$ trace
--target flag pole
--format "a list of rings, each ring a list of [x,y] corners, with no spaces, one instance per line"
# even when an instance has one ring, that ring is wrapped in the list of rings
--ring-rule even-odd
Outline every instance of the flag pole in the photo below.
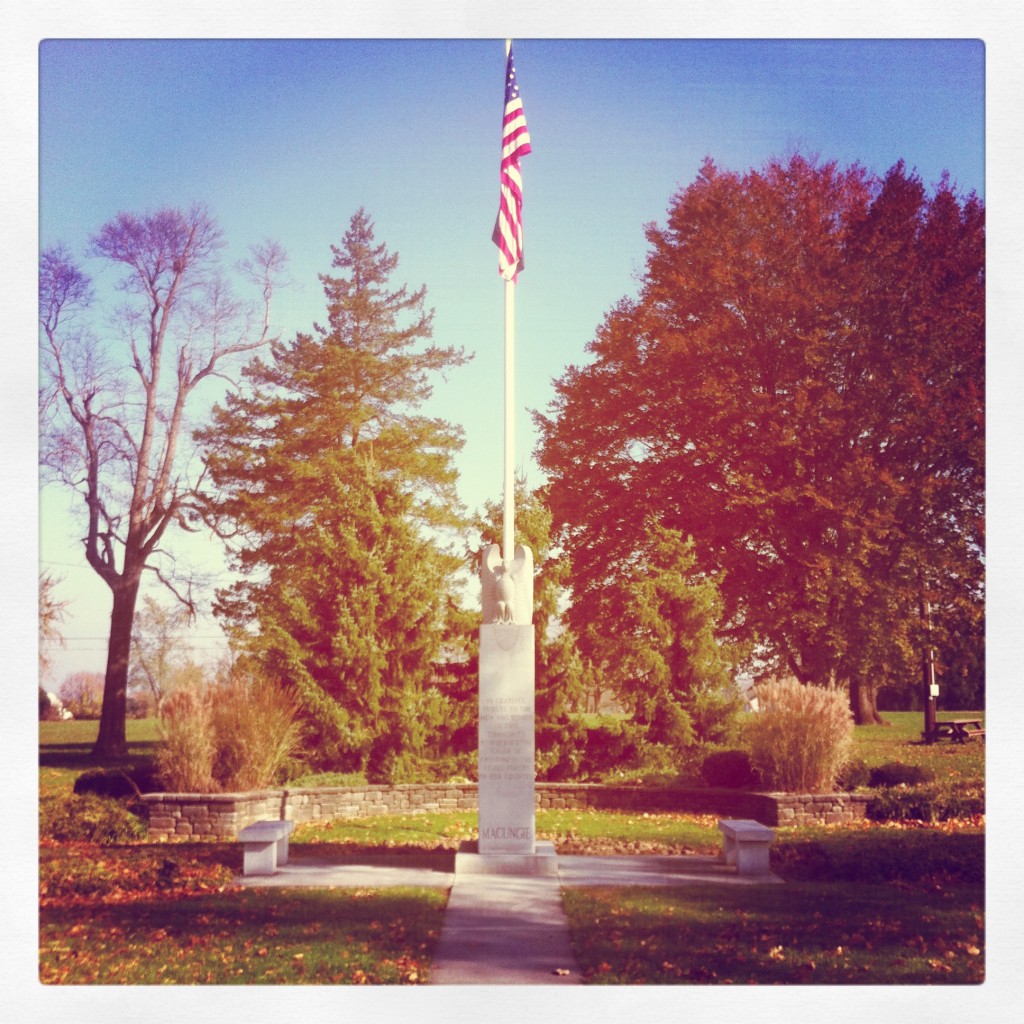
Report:
[[[513,555],[514,533],[514,447],[515,438],[514,381],[515,366],[514,345],[515,323],[515,284],[510,280],[506,280],[504,291],[504,378],[505,382],[504,399],[505,422],[504,427],[504,505],[503,528],[503,562],[506,567],[511,565]]]
[[[507,568],[511,566],[514,552],[514,460],[515,436],[514,385],[515,282],[507,278],[504,283],[504,502],[503,525],[503,565]],[[505,57],[507,62],[511,47],[511,37],[505,40]]]

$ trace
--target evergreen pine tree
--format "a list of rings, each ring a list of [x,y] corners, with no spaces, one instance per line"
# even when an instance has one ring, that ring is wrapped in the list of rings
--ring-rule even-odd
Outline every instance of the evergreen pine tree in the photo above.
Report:
[[[299,697],[311,731],[310,762],[319,767],[346,770],[365,768],[373,778],[392,779],[425,743],[424,703],[444,632],[447,600],[460,560],[445,549],[442,537],[463,525],[452,458],[462,445],[461,429],[417,411],[431,393],[432,376],[465,363],[463,351],[430,345],[432,312],[424,311],[424,287],[412,293],[389,284],[398,259],[375,241],[371,218],[361,209],[353,217],[340,246],[332,246],[334,275],[319,275],[327,302],[327,324],[286,344],[274,344],[269,360],[257,359],[245,370],[248,387],[216,409],[212,425],[197,435],[206,447],[210,482],[205,516],[228,541],[239,582],[219,592],[215,610],[242,644]]]

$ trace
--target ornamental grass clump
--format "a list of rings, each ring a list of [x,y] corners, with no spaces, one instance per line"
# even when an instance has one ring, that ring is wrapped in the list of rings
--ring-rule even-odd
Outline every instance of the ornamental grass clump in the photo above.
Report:
[[[769,788],[784,792],[831,792],[840,771],[849,759],[853,737],[853,719],[845,693],[837,689],[802,684],[793,678],[759,684],[755,689],[759,710],[750,715],[743,727],[743,736],[753,764]]]
[[[209,792],[213,790],[213,764],[215,749],[215,740],[208,691],[190,688],[184,688],[171,694],[162,702],[158,721],[159,739],[156,748],[155,760],[159,782],[167,792]]]
[[[245,673],[236,675],[212,689],[211,716],[215,739],[216,753],[212,768],[214,780],[219,789],[243,791],[264,788],[274,784],[284,772],[300,745],[301,729],[298,720],[298,707],[294,697],[263,677]]]
[[[178,690],[163,702],[159,724],[160,736],[155,757],[160,784],[167,790],[182,792],[244,791],[269,787],[284,773],[302,740],[295,699],[270,681],[247,673],[235,673],[229,679],[208,687]]]

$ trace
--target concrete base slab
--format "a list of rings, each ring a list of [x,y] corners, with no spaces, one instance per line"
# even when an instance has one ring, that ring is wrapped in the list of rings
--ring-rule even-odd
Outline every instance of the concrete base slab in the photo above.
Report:
[[[303,851],[299,858],[293,858],[273,875],[245,876],[236,879],[236,883],[249,887],[271,887],[308,886],[373,888],[393,886],[418,886],[449,889],[455,881],[453,854],[414,856],[378,854],[318,857]]]
[[[558,877],[558,863],[553,842],[542,840],[536,842],[534,853],[479,853],[476,841],[463,843],[455,859],[455,872],[457,876],[474,874],[484,875],[543,876]]]
[[[568,887],[596,885],[639,885],[676,886],[718,884],[752,886],[770,884],[783,884],[779,877],[771,873],[749,876],[739,875],[735,867],[727,865],[720,856],[681,855],[677,856],[617,856],[563,855],[558,857],[559,875],[562,885]]]

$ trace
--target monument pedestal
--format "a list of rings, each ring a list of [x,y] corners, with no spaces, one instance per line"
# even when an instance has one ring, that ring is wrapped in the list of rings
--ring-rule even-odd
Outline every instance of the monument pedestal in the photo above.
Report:
[[[455,857],[455,874],[532,876],[557,876],[558,869],[554,843],[543,840],[536,842],[534,850],[528,853],[497,853],[483,854],[479,852],[478,843],[470,841],[462,843]]]
[[[534,630],[532,623],[492,622],[481,625],[479,652],[479,732],[478,757],[479,855],[538,856],[535,836],[534,689],[535,667]]]

